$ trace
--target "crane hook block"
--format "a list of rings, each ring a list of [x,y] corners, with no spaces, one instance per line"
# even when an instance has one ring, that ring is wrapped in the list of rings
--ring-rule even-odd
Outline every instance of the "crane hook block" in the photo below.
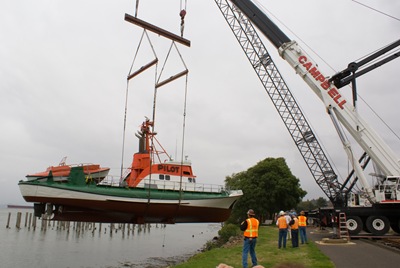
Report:
[[[183,20],[186,14],[186,10],[184,9],[182,9],[179,14],[182,20]]]

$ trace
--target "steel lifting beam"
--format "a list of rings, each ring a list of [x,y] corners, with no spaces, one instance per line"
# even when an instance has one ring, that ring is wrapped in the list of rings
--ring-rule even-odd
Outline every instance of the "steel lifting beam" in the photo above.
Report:
[[[156,88],[162,87],[163,86],[183,76],[188,74],[189,71],[187,70],[185,70],[177,74],[172,76],[165,80],[156,84]]]
[[[153,61],[141,67],[140,69],[133,73],[129,75],[128,74],[127,80],[129,80],[133,78],[143,72],[148,69],[154,65],[158,63],[158,59],[154,59]]]
[[[190,40],[188,40],[170,32],[151,24],[128,14],[125,14],[125,20],[136,25],[160,35],[172,40],[180,43],[186,46],[190,47],[191,43]]]

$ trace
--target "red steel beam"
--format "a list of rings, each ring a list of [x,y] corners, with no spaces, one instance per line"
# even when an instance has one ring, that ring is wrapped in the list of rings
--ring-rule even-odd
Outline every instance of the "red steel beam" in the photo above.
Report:
[[[188,70],[185,70],[181,72],[157,84],[156,83],[156,88],[158,88],[162,86],[179,78],[184,75],[188,74]]]
[[[170,32],[156,26],[127,14],[125,14],[125,20],[129,22],[137,25],[143,28],[165,37],[172,40],[180,43],[189,47],[190,47],[190,40],[188,40]]]
[[[142,66],[140,69],[135,72],[131,74],[127,77],[128,80],[132,79],[132,78],[146,70],[158,62],[158,59],[154,59],[154,60],[146,65]]]

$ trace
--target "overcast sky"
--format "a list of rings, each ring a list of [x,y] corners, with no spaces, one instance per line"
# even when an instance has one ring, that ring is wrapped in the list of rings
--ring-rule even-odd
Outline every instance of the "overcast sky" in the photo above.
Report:
[[[111,168],[110,174],[119,176],[122,157],[122,145],[126,79],[142,34],[142,29],[125,21],[124,13],[135,15],[135,1],[2,0],[0,4],[0,168],[0,204],[24,204],[17,185],[27,174],[42,171],[50,165],[57,165],[65,155],[69,164],[97,163]],[[300,179],[301,187],[308,192],[307,198],[325,197],[315,182],[279,116],[214,1],[210,0],[188,0],[184,37],[193,42],[190,48],[177,44],[178,50],[189,70],[184,155],[189,155],[199,182],[223,184],[226,176],[243,171],[267,157],[284,157],[293,174]],[[314,58],[327,77],[343,69],[350,63],[400,38],[400,22],[350,0],[320,1],[260,0],[259,2],[290,38],[299,41],[307,52],[315,51]],[[339,174],[345,177],[350,167],[330,121],[321,102],[308,87],[277,54],[266,39],[265,44],[269,49],[285,80],[335,165]],[[360,95],[399,136],[400,132],[398,105],[400,97],[400,58],[359,78],[357,84]],[[156,117],[157,138],[175,159],[181,160],[181,147],[185,78],[159,89]],[[128,166],[138,146],[134,133],[145,117],[152,117],[152,98],[154,87],[155,67],[129,83],[128,106],[124,166]],[[139,6],[138,17],[179,35],[180,0],[141,0]],[[359,101],[359,111],[396,152],[400,153],[399,141],[367,108],[366,104]],[[364,4],[400,19],[400,2],[389,0],[359,0]],[[150,40],[160,61],[158,69],[159,74],[171,42],[150,32]],[[174,48],[166,64],[160,81],[185,69],[184,65]],[[148,40],[143,40],[133,70],[154,59]],[[343,94],[351,93],[349,87],[341,89]]]

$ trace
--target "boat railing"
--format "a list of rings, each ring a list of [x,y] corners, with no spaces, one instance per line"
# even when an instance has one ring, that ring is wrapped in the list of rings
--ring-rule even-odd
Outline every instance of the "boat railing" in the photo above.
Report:
[[[120,177],[118,176],[108,175],[104,178],[98,184],[98,185],[111,186],[119,186],[120,184]]]
[[[141,187],[162,190],[167,190],[180,191],[178,190],[193,192],[203,192],[220,193],[226,191],[225,187],[223,185],[209,184],[190,182],[182,182],[164,180],[154,179],[144,179]],[[98,185],[111,186],[120,186],[120,176],[115,176],[109,175],[103,179]]]

